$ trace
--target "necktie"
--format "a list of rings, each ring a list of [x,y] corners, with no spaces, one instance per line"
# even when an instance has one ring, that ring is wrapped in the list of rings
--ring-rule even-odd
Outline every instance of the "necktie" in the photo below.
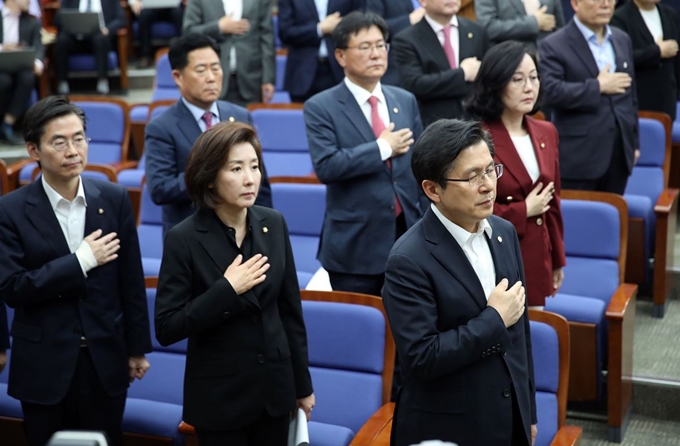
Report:
[[[535,15],[537,11],[538,11],[540,7],[539,0],[524,0],[524,4],[527,15]]]
[[[444,40],[443,47],[444,51],[449,63],[450,67],[453,69],[457,68],[455,53],[452,45],[450,36],[452,24],[448,24],[443,27]]]
[[[386,127],[378,112],[378,98],[375,96],[370,96],[368,100],[371,107],[371,122],[373,131],[376,138],[378,138],[382,132]],[[402,213],[402,208],[399,202],[397,195],[395,193],[395,215],[398,216]],[[389,170],[391,170],[391,159],[388,158],[385,162]]]
[[[206,130],[211,128],[212,127],[212,123],[213,115],[211,112],[206,112],[202,115],[201,119],[205,122],[206,126]]]

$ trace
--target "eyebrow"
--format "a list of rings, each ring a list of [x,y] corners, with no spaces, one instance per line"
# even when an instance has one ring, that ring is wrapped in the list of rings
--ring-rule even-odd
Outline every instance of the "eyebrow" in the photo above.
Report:
[[[59,134],[55,134],[49,139],[51,140],[60,139],[65,139],[68,137],[65,135]],[[73,137],[81,135],[84,135],[84,130],[80,130],[72,134],[72,138]]]
[[[463,173],[466,174],[470,174],[478,171],[481,169],[474,167],[468,169]],[[494,165],[494,161],[492,160],[489,164],[488,163],[484,169],[485,170],[486,170]]]
[[[246,163],[242,160],[232,160],[228,161],[228,164],[242,164]],[[256,157],[252,159],[251,158],[250,162],[259,162],[258,158]]]

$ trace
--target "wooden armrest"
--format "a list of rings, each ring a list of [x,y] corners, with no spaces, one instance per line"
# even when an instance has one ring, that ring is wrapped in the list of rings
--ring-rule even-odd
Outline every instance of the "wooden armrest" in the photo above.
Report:
[[[658,198],[657,202],[654,208],[655,213],[670,213],[672,207],[674,203],[677,199],[680,193],[680,189],[664,189]]]
[[[88,164],[85,168],[86,171],[94,171],[104,173],[112,183],[117,183],[117,173],[115,169],[110,165],[96,164]]]
[[[117,173],[118,173],[123,170],[132,169],[136,168],[138,165],[138,161],[131,160],[129,161],[125,161],[114,163],[109,164],[108,167],[109,166]]]
[[[188,424],[183,421],[179,424],[178,431],[180,434],[187,435],[195,435],[195,430],[193,426]]]
[[[606,316],[608,320],[620,320],[624,319],[628,306],[632,298],[636,296],[638,289],[638,285],[634,284],[623,283],[618,287],[613,296],[606,311]]]
[[[16,162],[7,167],[7,175],[10,189],[15,189],[19,187],[19,175],[22,168],[31,163],[36,161],[32,159],[29,158]]]
[[[269,180],[270,184],[277,183],[293,183],[316,184],[321,184],[320,180],[313,174],[306,176],[278,176],[270,177]]]
[[[119,37],[127,36],[128,33],[126,28],[122,28],[118,30],[117,29],[116,35]]]
[[[393,415],[394,411],[395,403],[387,403],[377,410],[361,428],[350,444],[350,446],[366,446],[383,444],[383,442],[375,442],[379,438],[382,440],[388,440],[384,444],[388,445],[389,441]]]
[[[558,431],[551,443],[551,446],[576,446],[580,445],[582,434],[582,428],[574,426],[564,426],[558,430]]]

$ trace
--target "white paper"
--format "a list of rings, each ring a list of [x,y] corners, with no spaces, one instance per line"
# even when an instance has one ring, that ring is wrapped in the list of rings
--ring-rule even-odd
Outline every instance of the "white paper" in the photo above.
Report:
[[[307,420],[305,412],[300,408],[298,408],[296,417],[291,420],[289,428],[288,441],[288,446],[309,446],[309,438]]]

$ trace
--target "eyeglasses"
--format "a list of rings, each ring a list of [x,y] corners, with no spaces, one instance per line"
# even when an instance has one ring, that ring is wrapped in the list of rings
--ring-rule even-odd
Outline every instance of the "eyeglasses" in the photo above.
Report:
[[[76,149],[81,149],[86,147],[91,140],[92,139],[83,135],[79,135],[70,140],[64,138],[60,138],[55,140],[48,144],[51,147],[57,152],[61,152],[65,150],[70,144]]]
[[[540,83],[540,79],[538,75],[531,75],[526,77],[517,75],[519,76],[513,76],[510,82],[512,86],[518,89],[524,89],[529,81],[532,86],[536,86]]]
[[[374,49],[378,51],[378,52],[382,54],[388,52],[390,45],[384,42],[373,44],[373,45],[366,43],[360,45],[355,47],[347,47],[347,49],[354,49],[359,51],[362,55],[366,56],[371,54]]]
[[[592,4],[596,4],[609,3],[615,4],[616,2],[616,0],[585,0],[588,2]]]
[[[486,176],[491,180],[494,181],[501,177],[503,173],[504,164],[495,164],[495,165],[481,174],[476,174],[466,179],[452,179],[446,178],[445,181],[450,182],[468,182],[470,187],[478,187],[482,185]]]

